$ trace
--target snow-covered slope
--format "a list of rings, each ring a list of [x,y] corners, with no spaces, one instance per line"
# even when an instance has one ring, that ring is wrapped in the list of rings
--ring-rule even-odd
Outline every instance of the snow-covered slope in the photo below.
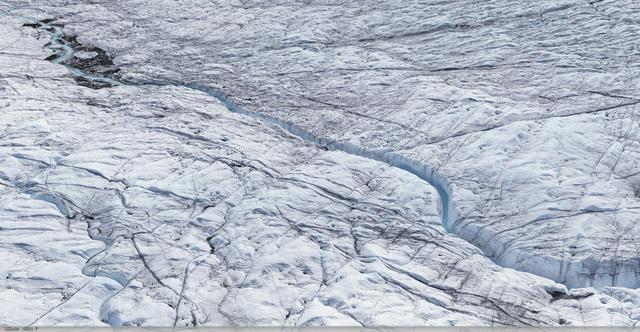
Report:
[[[632,325],[637,321],[640,260],[636,245],[640,207],[638,183],[637,46],[634,2],[553,2],[525,5],[505,2],[371,3],[272,3],[119,1],[14,3],[2,2],[0,125],[0,220],[1,256],[10,258],[0,265],[0,292],[12,301],[0,305],[0,321],[5,324],[114,325],[451,325],[513,324],[518,325]],[[45,44],[64,26],[70,40],[69,68],[45,60],[60,43]],[[78,71],[96,58],[105,66]]]

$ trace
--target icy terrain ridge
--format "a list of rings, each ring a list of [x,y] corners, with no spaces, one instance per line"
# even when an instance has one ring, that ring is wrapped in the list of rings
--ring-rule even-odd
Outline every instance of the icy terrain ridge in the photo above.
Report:
[[[513,3],[503,2],[417,2],[303,3],[102,1],[12,3],[0,2],[1,15],[0,184],[1,290],[0,320],[3,324],[28,325],[635,325],[639,316],[640,253],[637,246],[640,199],[638,88],[638,4],[630,1]]]

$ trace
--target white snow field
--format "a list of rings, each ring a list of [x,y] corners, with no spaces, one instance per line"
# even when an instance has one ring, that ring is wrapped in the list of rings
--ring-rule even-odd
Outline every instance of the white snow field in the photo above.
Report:
[[[635,325],[640,319],[640,144],[640,4],[636,1],[368,1],[246,1],[58,0],[0,1],[0,299],[0,325],[136,325],[159,326],[238,325]]]

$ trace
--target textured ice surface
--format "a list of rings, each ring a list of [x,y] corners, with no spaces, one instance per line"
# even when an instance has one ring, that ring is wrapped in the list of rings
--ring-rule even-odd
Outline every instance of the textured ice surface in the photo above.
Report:
[[[0,236],[1,240],[0,293],[12,301],[0,304],[0,321],[9,324],[216,325],[239,324],[425,325],[514,324],[634,325],[638,317],[638,279],[639,156],[637,2],[441,2],[275,3],[187,1],[112,1],[76,2],[36,1],[32,4],[2,2],[0,126]],[[208,94],[177,86],[117,86],[93,91],[76,84],[67,68],[47,62],[49,36],[28,26],[25,17],[54,18],[81,43],[110,51],[123,79],[182,82],[223,91],[237,106],[291,123],[318,137],[359,149],[361,157],[313,146],[264,122],[232,113]],[[449,197],[448,235],[443,228],[439,194],[428,183],[407,172],[374,159],[382,153],[391,164],[403,163],[435,170]],[[76,53],[79,60],[91,58],[90,50]]]
[[[638,286],[640,267],[637,245],[639,209],[638,136],[638,3],[633,1],[553,1],[516,3],[503,1],[408,2],[404,1],[311,4],[284,1],[275,3],[194,1],[189,3],[123,2],[116,1],[58,11],[81,38],[112,50],[131,76],[170,78],[212,85],[227,92],[240,105],[285,119],[331,139],[350,142],[372,150],[390,150],[438,170],[448,182],[459,216],[450,225],[454,233],[478,246],[500,264],[545,276],[572,286]],[[98,26],[89,18],[97,15],[106,20],[115,16],[127,19]]]

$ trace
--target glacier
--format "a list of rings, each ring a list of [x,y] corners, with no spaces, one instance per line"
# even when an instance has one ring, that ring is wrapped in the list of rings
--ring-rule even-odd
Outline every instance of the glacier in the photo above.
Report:
[[[0,322],[11,325],[545,325],[636,325],[640,260],[637,248],[640,185],[638,127],[637,3],[554,1],[533,4],[457,2],[278,3],[189,1],[182,3],[141,1],[66,1],[0,2],[3,24],[0,170],[3,258],[0,292],[11,300],[0,309]]]

